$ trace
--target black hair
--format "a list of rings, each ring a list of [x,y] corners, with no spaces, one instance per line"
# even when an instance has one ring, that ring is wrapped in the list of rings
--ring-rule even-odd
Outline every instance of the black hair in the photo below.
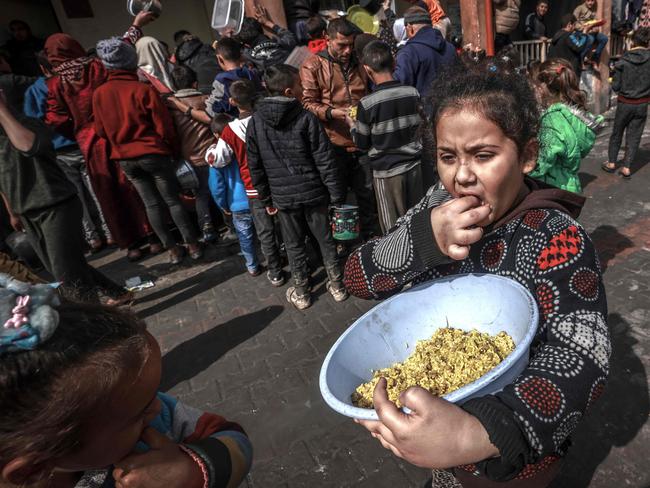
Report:
[[[0,360],[0,422],[0,467],[19,456],[29,455],[34,466],[78,450],[83,430],[96,412],[97,406],[108,400],[120,383],[131,374],[140,372],[151,352],[143,322],[134,315],[116,308],[99,305],[65,302],[56,308],[59,314],[59,324],[52,337],[36,349],[2,354]]]
[[[363,32],[356,26],[356,25],[344,18],[337,18],[330,21],[327,27],[327,33],[330,38],[335,38],[339,34],[345,37],[355,36]]]
[[[536,7],[542,4],[545,4],[550,6],[550,0],[537,0],[536,5]]]
[[[230,96],[239,108],[252,110],[257,97],[258,87],[253,81],[246,79],[241,80],[238,80],[232,83],[230,87]]]
[[[354,53],[358,60],[362,58],[363,51],[366,46],[372,42],[377,41],[377,37],[370,34],[365,33],[357,34],[354,40]]]
[[[650,27],[643,27],[637,29],[632,36],[632,42],[634,46],[639,47],[643,47],[647,48],[650,47]]]
[[[215,54],[222,56],[224,60],[231,62],[236,62],[241,59],[241,55],[242,45],[235,39],[226,37],[220,40],[216,43],[215,50]]]
[[[383,73],[388,72],[392,72],[394,69],[395,63],[390,46],[382,41],[373,41],[367,45],[363,50],[362,59],[362,63],[370,68],[375,72]]]
[[[306,20],[305,25],[308,34],[311,39],[315,39],[323,37],[323,33],[327,30],[327,23],[323,17],[319,15],[313,15]]]
[[[508,138],[514,141],[521,154],[528,143],[537,137],[540,115],[533,90],[525,77],[516,73],[500,69],[498,65],[489,59],[473,67],[458,64],[446,69],[433,83],[429,93],[436,94],[430,98],[432,130],[424,133],[435,138],[435,127],[440,118],[446,111],[468,109],[476,111],[498,126]]]
[[[271,96],[283,96],[286,90],[293,87],[296,79],[299,75],[299,70],[292,66],[284,64],[268,67],[264,73],[264,83],[268,91]]]
[[[217,113],[212,119],[210,125],[210,129],[213,134],[221,134],[225,128],[228,124],[228,123],[232,121],[232,117],[226,113]]]
[[[252,47],[253,44],[258,37],[263,34],[263,29],[261,24],[255,19],[251,17],[244,17],[239,33],[232,37],[238,40],[241,44],[246,45]]]
[[[195,72],[190,68],[184,65],[178,65],[173,68],[171,75],[174,85],[178,90],[183,89],[187,89],[192,88],[193,84],[197,82],[197,76]]]
[[[43,68],[48,71],[52,71],[52,66],[48,59],[46,54],[44,50],[42,50],[36,53],[36,60],[39,66]]]
[[[24,21],[20,19],[13,19],[8,23],[10,30],[12,26],[22,25],[21,26],[25,29],[31,31],[31,29],[29,25]]]
[[[191,36],[190,32],[186,30],[177,30],[173,35],[174,43],[178,46],[184,42],[186,36]]]
[[[573,13],[566,13],[560,18],[560,22],[562,27],[563,28],[570,23],[575,23],[577,19]]]

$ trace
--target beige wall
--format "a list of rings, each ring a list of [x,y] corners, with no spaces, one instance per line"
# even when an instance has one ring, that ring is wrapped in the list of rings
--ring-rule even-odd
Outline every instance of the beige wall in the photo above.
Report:
[[[80,19],[67,19],[60,0],[51,0],[63,32],[67,33],[73,36],[87,48],[92,47],[98,40],[123,33],[130,24],[132,18],[126,9],[126,1],[116,0],[90,0],[94,14],[94,18]],[[207,43],[214,37],[210,28],[209,15],[211,7],[209,0],[162,0],[163,10],[161,17],[151,24],[145,27],[145,33],[163,40],[173,47],[173,33],[178,30],[185,29],[197,35]]]

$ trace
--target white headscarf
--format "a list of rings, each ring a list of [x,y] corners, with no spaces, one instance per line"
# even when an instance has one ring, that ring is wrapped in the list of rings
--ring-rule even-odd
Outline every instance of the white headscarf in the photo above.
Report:
[[[153,76],[173,91],[176,91],[170,75],[173,67],[168,60],[168,53],[163,43],[154,38],[149,36],[145,36],[136,41],[136,48],[138,59],[138,67],[150,75]]]
[[[393,33],[399,47],[403,46],[407,42],[408,38],[407,37],[406,30],[404,22],[404,18],[399,18],[395,20],[393,27]]]

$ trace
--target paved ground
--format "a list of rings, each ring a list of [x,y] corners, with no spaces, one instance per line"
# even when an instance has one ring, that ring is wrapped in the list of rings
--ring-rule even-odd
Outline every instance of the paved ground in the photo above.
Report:
[[[325,407],[318,390],[318,374],[323,357],[343,330],[374,304],[355,299],[336,305],[323,289],[324,274],[317,275],[316,301],[313,307],[301,313],[291,308],[284,299],[285,288],[273,289],[263,277],[248,278],[236,249],[211,249],[204,263],[193,267],[169,266],[163,257],[153,257],[132,266],[117,252],[97,256],[94,262],[111,275],[124,279],[132,275],[152,276],[157,286],[141,294],[134,307],[161,343],[164,353],[163,389],[198,407],[213,410],[241,423],[249,433],[255,447],[255,463],[247,485],[254,488],[305,487],[419,487],[428,474],[397,459],[383,449],[362,428]],[[650,129],[646,132],[633,179],[629,181],[599,171],[605,156],[609,130],[602,134],[590,157],[584,161],[582,177],[588,202],[581,219],[596,243],[605,272],[613,347],[611,377],[606,393],[585,422],[579,427],[566,467],[555,487],[650,487],[650,435],[648,383],[650,360],[650,212],[648,185],[650,175]]]

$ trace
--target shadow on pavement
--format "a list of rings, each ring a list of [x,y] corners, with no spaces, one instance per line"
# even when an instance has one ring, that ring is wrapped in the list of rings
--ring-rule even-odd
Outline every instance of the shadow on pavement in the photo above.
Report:
[[[598,176],[589,173],[583,172],[579,172],[578,176],[583,190],[592,182],[598,178]]]
[[[259,333],[281,314],[285,307],[281,306],[275,305],[233,319],[222,324],[216,325],[210,330],[191,339],[179,345],[163,356],[162,361],[162,382],[160,387],[161,391],[168,391],[179,383],[192,378],[209,367],[231,349]]]
[[[145,318],[156,314],[181,303],[218,285],[242,273],[242,269],[237,267],[232,263],[220,263],[196,275],[191,276],[172,285],[159,290],[137,299],[136,304],[140,304],[155,300],[159,300],[174,294],[173,296],[147,308],[138,310],[137,315],[141,318]]]
[[[551,488],[587,488],[597,468],[608,456],[612,448],[625,446],[633,440],[647,422],[650,411],[650,403],[647,377],[644,365],[633,349],[638,342],[632,335],[630,325],[618,314],[609,314],[608,320],[612,342],[612,354],[610,362],[610,373],[603,396],[597,401],[573,435],[573,445],[569,451],[562,471],[557,479],[552,483]],[[647,463],[639,452],[639,459],[630,458],[626,453],[625,462],[630,470],[638,469]],[[603,484],[601,479],[599,486],[616,486],[617,481],[625,484],[624,480],[609,479],[610,484]]]
[[[627,249],[634,247],[634,243],[626,236],[620,233],[616,227],[609,225],[601,225],[591,232],[590,236],[596,248],[603,273],[605,272],[610,261],[618,254]]]

